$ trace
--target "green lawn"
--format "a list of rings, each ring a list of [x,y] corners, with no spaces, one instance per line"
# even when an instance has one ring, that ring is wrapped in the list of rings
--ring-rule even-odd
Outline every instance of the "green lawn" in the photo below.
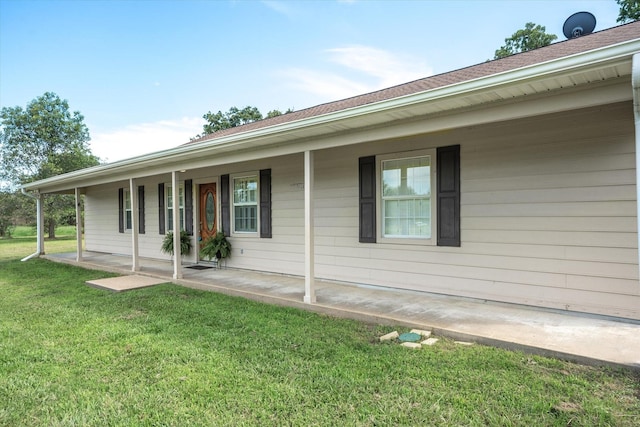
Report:
[[[36,235],[35,227],[19,226],[14,231],[11,239],[0,239],[0,261],[5,260],[20,259],[34,253],[37,248]],[[75,227],[71,226],[63,226],[56,229],[56,238],[51,240],[45,237],[44,247],[46,253],[76,252],[76,240]]]
[[[415,351],[377,340],[380,335],[396,329],[328,317],[290,308],[277,307],[233,297],[179,287],[169,284],[123,293],[112,293],[84,286],[85,280],[110,276],[106,273],[40,260],[21,262],[7,254],[10,244],[0,241],[0,426],[112,426],[291,425],[300,426],[385,425],[606,426],[637,426],[640,418],[640,377],[628,371],[595,368],[481,346],[461,346],[444,339],[434,346]]]
[[[12,232],[12,237],[17,238],[31,237],[35,237],[36,233],[36,228],[29,226],[17,226]],[[56,237],[75,237],[76,230],[76,226],[60,226],[56,228]],[[45,231],[45,237],[47,236],[46,229]]]

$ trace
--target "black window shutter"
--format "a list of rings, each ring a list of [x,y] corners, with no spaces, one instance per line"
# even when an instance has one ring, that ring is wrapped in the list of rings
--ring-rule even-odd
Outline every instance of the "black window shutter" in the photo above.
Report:
[[[118,195],[119,217],[119,233],[124,233],[124,189],[119,187],[118,191]]]
[[[192,193],[193,184],[191,179],[184,181],[184,187],[185,207],[184,205],[185,213],[185,230],[188,235],[193,235],[193,191]]]
[[[165,187],[164,183],[158,183],[158,207],[159,229],[159,234],[164,236],[165,232],[165,191]]]
[[[359,241],[362,243],[376,243],[376,157],[374,156],[369,156],[359,158]]]
[[[144,190],[144,186],[138,186],[138,208],[139,234],[145,234],[145,211]]]
[[[437,242],[438,246],[454,246],[458,247],[461,245],[460,228],[460,145],[444,147],[437,148],[437,209],[438,213],[437,222]]]
[[[222,231],[226,236],[230,236],[230,182],[230,178],[228,174],[220,176],[220,189],[221,209]]]
[[[260,238],[271,238],[272,236],[271,189],[271,169],[260,170]]]

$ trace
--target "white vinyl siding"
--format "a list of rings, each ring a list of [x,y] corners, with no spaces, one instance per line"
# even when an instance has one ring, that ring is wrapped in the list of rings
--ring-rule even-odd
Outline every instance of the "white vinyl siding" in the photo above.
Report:
[[[117,233],[118,227],[118,188],[123,188],[126,183],[116,183],[91,187],[86,189],[84,208],[85,222],[85,250],[109,253],[127,255],[131,255],[131,233]],[[157,201],[157,180],[153,179],[145,180],[139,179],[136,184],[145,186],[146,213],[145,218],[146,234],[139,234],[139,252],[141,257],[165,259],[170,259],[170,255],[161,253],[160,248],[163,236],[158,234],[158,220],[157,209],[150,208],[151,201]]]
[[[272,238],[260,238],[258,233],[232,233],[231,239],[233,246],[232,256],[228,261],[228,267],[296,275],[302,275],[304,271],[304,212],[303,157],[300,153],[271,159],[237,164],[225,169],[231,175],[230,186],[233,190],[233,178],[251,176],[245,171],[256,171],[262,169],[271,169],[272,207]],[[257,195],[259,207],[259,191]],[[260,226],[258,221],[258,231]]]
[[[640,318],[640,286],[638,282],[634,134],[631,102],[614,105],[456,130],[433,136],[409,138],[402,141],[384,141],[324,151],[316,153],[316,275],[321,278],[370,284],[627,317]],[[375,244],[358,245],[358,157],[459,144],[461,148],[461,247],[406,246],[380,240]]]

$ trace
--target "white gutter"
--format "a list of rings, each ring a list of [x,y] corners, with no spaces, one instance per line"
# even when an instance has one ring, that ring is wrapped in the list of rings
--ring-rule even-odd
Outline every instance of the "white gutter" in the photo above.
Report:
[[[638,253],[639,269],[640,267],[640,53],[633,54],[632,69],[632,74],[631,79],[633,91],[633,104],[635,124],[635,146],[636,168],[636,187],[637,193],[636,197],[637,211],[636,213],[638,234]]]
[[[193,144],[185,144],[169,149],[73,172],[34,182],[24,185],[28,189],[35,189],[52,184],[75,184],[80,179],[84,180],[101,175],[108,171],[115,173],[121,173],[142,167],[148,168],[155,165],[175,162],[175,156],[186,155],[196,156],[201,152],[207,152],[216,147],[251,142],[257,139],[293,132],[306,128],[324,125],[369,114],[378,113],[394,109],[471,93],[507,84],[522,84],[541,77],[570,71],[580,67],[596,67],[601,63],[614,61],[629,57],[640,50],[640,38],[552,60],[460,82],[454,84],[368,104],[249,131],[212,139]]]
[[[36,252],[22,259],[23,262],[39,256],[44,253],[42,234],[42,211],[41,196],[39,193],[35,196],[26,192],[25,188],[21,188],[21,192],[26,196],[36,200],[37,220],[37,247]]]

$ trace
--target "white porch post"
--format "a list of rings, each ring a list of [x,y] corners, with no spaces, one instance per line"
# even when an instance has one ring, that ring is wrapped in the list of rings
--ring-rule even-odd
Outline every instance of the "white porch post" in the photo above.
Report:
[[[138,203],[139,205],[137,187],[134,179],[130,178],[129,186],[131,206],[131,214],[132,258],[132,271],[135,272],[140,270],[139,259],[139,248],[138,241],[139,235]]]
[[[78,262],[82,261],[83,256],[82,241],[82,232],[83,228],[82,226],[81,203],[81,197],[80,190],[77,186],[75,189],[76,227],[76,252],[77,250],[76,261]]]
[[[37,225],[37,251],[39,255],[45,254],[44,239],[44,214],[43,210],[44,200],[44,194],[38,194],[36,201],[37,219],[36,217]]]
[[[178,175],[178,171],[172,171],[172,199],[173,235],[174,257],[174,271],[173,278],[178,279],[182,278],[181,256],[180,235],[179,198]]]
[[[313,200],[314,178],[314,153],[311,151],[305,151],[304,156],[304,189],[305,207],[304,211],[305,219],[305,289],[304,302],[309,304],[316,303],[315,288],[315,261],[314,256],[315,252],[314,237],[314,204]]]
[[[637,209],[636,213],[638,237],[638,254],[639,268],[640,266],[640,52],[633,55],[632,68],[632,79],[633,101],[635,125],[635,148],[636,170],[636,201]]]

